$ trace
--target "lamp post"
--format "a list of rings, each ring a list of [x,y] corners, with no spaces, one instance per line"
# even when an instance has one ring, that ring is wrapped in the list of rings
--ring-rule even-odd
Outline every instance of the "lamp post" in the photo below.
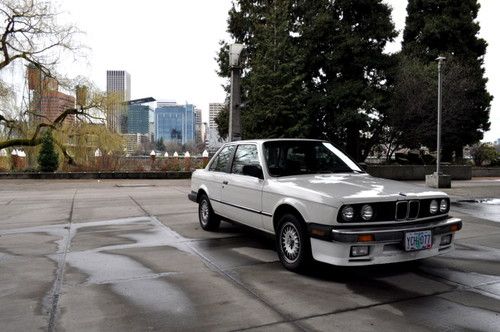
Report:
[[[437,145],[436,168],[436,172],[438,175],[441,174],[440,168],[441,150],[441,124],[442,102],[442,79],[441,74],[442,62],[447,59],[443,56],[439,56],[436,60],[438,61],[438,94],[437,117]]]
[[[437,135],[436,158],[436,172],[430,175],[426,175],[426,184],[431,187],[438,188],[451,188],[451,176],[443,174],[440,167],[441,155],[441,134],[442,94],[442,62],[447,59],[441,55],[435,59],[438,61],[438,92],[437,115]]]
[[[230,98],[229,121],[229,141],[235,141],[241,139],[241,132],[240,109],[241,100],[240,89],[241,68],[240,63],[240,56],[245,46],[241,44],[232,44],[229,48],[229,63],[231,70],[231,91]]]

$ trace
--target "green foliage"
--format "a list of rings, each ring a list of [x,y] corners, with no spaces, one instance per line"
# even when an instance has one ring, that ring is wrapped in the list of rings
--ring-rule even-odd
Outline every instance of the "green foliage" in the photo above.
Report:
[[[165,146],[164,141],[162,136],[160,139],[156,141],[155,149],[158,151],[162,152],[165,151]]]
[[[51,131],[47,130],[42,137],[42,141],[40,151],[38,155],[38,162],[40,171],[45,172],[52,172],[56,171],[59,165],[59,158],[58,154],[55,150],[54,146],[54,142]]]
[[[369,152],[370,147],[378,141],[384,115],[388,107],[388,82],[386,72],[392,65],[391,58],[383,53],[384,45],[396,35],[390,16],[390,9],[379,0],[339,1],[318,0],[313,2],[304,0],[289,0],[261,1],[241,0],[229,11],[228,29],[233,38],[247,47],[242,84],[242,100],[245,104],[242,115],[243,138],[284,137],[306,137],[327,138],[343,145],[354,158],[361,159]],[[222,43],[218,58],[219,66],[219,75],[228,77],[230,73],[227,58],[227,43]],[[221,112],[219,117],[220,131],[224,137],[227,113]]]
[[[471,155],[473,159],[476,166],[481,166],[486,163],[495,164],[499,158],[499,154],[496,150],[494,146],[486,143],[479,143],[471,146]]]
[[[487,43],[482,39],[477,37],[479,26],[476,20],[479,5],[476,0],[455,1],[451,0],[410,0],[407,7],[408,13],[404,35],[402,53],[397,70],[391,122],[396,132],[400,133],[403,143],[410,147],[422,144],[431,147],[435,147],[436,135],[437,97],[437,68],[435,60],[439,54],[448,58],[443,65],[443,131],[442,135],[443,145],[443,161],[451,161],[453,151],[457,159],[461,159],[463,146],[479,141],[490,127],[489,113],[492,97],[486,90],[487,80],[484,76],[483,61]]]

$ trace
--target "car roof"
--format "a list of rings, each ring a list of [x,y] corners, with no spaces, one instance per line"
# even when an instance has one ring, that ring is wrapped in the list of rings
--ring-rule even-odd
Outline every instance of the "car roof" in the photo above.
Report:
[[[246,140],[235,141],[226,143],[227,144],[234,144],[253,143],[276,142],[283,141],[302,141],[321,142],[325,142],[325,140],[317,139],[296,138],[272,138],[268,139],[264,139]]]

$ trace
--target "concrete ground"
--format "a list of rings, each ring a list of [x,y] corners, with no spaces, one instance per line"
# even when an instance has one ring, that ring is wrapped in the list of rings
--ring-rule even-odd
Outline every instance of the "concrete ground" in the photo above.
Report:
[[[499,205],[490,204],[494,209],[481,215],[482,202],[475,202],[475,198],[500,198],[500,179],[480,180],[454,183],[454,188],[448,191],[453,199],[452,214],[464,218],[464,228],[458,235],[456,250],[450,254],[418,262],[362,268],[337,268],[317,263],[307,275],[288,272],[278,262],[272,239],[257,232],[224,223],[219,232],[205,232],[199,228],[195,204],[187,200],[189,180],[59,181],[0,180],[0,331],[60,330],[79,331],[167,330],[198,331],[216,330],[287,331],[312,330],[316,331],[429,330],[465,330],[500,331],[500,221],[497,216]]]

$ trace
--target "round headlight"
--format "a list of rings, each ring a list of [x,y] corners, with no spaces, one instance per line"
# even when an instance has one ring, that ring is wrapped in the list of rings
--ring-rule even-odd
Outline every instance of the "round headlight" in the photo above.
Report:
[[[363,220],[367,221],[371,219],[372,219],[373,215],[373,208],[369,205],[363,205],[361,209],[361,216]]]
[[[448,203],[446,199],[441,199],[439,209],[441,213],[443,213],[447,211],[448,207]]]
[[[341,212],[343,220],[346,221],[350,221],[353,219],[354,215],[354,210],[352,206],[346,205],[348,206],[343,207]]]
[[[438,204],[437,200],[432,200],[430,204],[429,211],[431,214],[435,214],[438,210]]]

